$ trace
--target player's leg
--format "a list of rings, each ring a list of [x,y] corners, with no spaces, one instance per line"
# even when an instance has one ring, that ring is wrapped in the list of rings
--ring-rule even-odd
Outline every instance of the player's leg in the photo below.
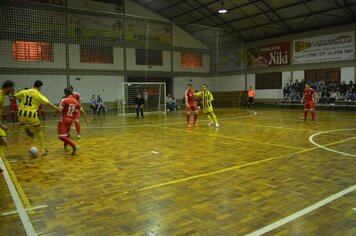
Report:
[[[214,123],[210,115],[210,113],[205,113],[206,117],[208,120],[209,121],[208,126],[215,124]]]
[[[315,106],[314,102],[311,102],[310,104],[310,108],[312,120],[314,123],[315,119]]]
[[[304,109],[304,121],[308,120],[307,119],[307,116],[309,108],[309,103],[307,102],[305,102]]]
[[[187,126],[189,129],[191,127],[190,122],[190,112],[191,108],[190,107],[186,107],[186,112]]]
[[[79,112],[75,113],[74,119],[75,127],[76,127],[77,139],[80,139],[81,138],[80,121],[80,112],[78,111]]]
[[[140,113],[142,118],[144,118],[143,109],[144,108],[140,108]]]
[[[139,119],[139,108],[137,107],[135,108],[136,112],[136,119]]]
[[[190,108],[194,111],[194,126],[197,126],[195,127],[199,126],[197,122],[198,114],[198,109],[196,105],[194,105]]]
[[[69,137],[69,133],[71,125],[71,122],[59,122],[58,125],[58,136],[60,140],[64,142],[64,147],[66,151],[66,146],[68,145],[72,147],[73,150],[72,153],[73,156],[78,148],[78,147],[74,142],[73,143]]]
[[[214,112],[212,112],[210,113],[214,122],[216,127],[219,127],[219,124],[216,116]]]
[[[4,157],[4,150],[7,145],[6,132],[2,129],[0,127],[0,156],[3,157]],[[0,166],[0,172],[4,172],[3,171]]]

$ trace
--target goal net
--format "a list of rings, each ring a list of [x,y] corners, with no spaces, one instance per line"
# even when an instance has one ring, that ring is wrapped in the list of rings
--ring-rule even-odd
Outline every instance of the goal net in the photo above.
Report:
[[[134,102],[136,97],[137,97],[139,93],[144,100],[144,106],[143,108],[145,113],[150,112],[166,112],[166,96],[165,98],[166,90],[166,84],[162,82],[124,82],[123,85],[123,96],[122,94],[123,100],[119,105],[118,114],[122,114],[124,115],[128,113],[135,113],[135,106]]]

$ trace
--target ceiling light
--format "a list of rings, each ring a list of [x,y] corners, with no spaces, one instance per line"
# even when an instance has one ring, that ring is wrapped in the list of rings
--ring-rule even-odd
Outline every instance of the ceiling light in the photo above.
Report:
[[[223,14],[227,13],[227,10],[224,6],[224,1],[221,1],[221,7],[218,11],[218,13]]]

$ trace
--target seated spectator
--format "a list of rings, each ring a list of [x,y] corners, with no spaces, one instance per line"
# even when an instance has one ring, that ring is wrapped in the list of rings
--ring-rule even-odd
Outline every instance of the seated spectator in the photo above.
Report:
[[[91,99],[90,100],[90,110],[91,108],[94,115],[96,114],[97,107],[98,105],[97,100],[95,96],[96,95],[92,95]]]
[[[168,94],[166,98],[166,105],[168,106],[166,106],[169,111],[170,111],[174,110],[172,96],[171,98],[171,94]]]

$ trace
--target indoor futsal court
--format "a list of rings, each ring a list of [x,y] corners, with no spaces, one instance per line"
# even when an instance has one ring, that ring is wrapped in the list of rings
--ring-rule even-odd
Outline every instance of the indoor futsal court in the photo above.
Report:
[[[52,0],[1,0],[0,8],[0,236],[135,235],[160,236],[216,235],[247,236],[356,236],[356,87],[355,58],[356,0]]]

